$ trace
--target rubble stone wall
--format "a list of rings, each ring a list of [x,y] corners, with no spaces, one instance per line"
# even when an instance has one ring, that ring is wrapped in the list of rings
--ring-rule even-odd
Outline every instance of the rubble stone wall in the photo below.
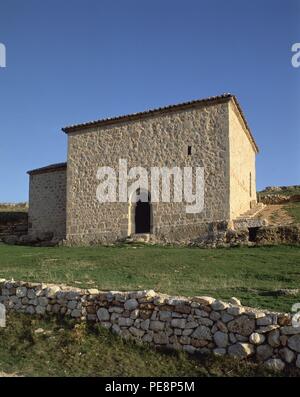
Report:
[[[61,239],[65,238],[66,232],[66,169],[62,169],[50,172],[34,174],[30,175],[29,206],[28,232],[31,238],[39,238],[51,240],[52,238]]]
[[[4,304],[8,310],[27,313],[31,315],[59,314],[83,321],[98,322],[104,327],[125,338],[131,338],[158,346],[163,346],[188,352],[213,353],[217,355],[228,355],[239,359],[250,358],[274,370],[282,370],[287,366],[292,366],[300,368],[300,327],[293,326],[293,318],[291,314],[273,312],[265,310],[260,310],[243,306],[238,299],[232,297],[229,303],[209,297],[197,296],[189,298],[185,297],[174,297],[157,293],[152,290],[127,292],[112,291],[106,292],[93,289],[86,290],[58,285],[20,282],[0,280],[0,303]]]

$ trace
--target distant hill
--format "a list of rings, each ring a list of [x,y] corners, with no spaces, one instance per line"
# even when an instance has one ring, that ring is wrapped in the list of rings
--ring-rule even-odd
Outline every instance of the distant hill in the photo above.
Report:
[[[26,202],[22,202],[18,203],[0,203],[0,212],[28,212],[28,203]]]
[[[300,185],[293,185],[289,186],[269,186],[267,187],[263,190],[257,193],[261,196],[261,197],[265,195],[285,195],[287,196],[300,195]]]

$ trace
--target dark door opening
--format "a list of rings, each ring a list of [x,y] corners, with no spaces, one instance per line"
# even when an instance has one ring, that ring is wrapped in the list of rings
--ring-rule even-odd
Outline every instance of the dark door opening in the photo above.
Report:
[[[259,229],[259,227],[250,227],[249,229],[248,227],[249,235],[249,241],[251,242],[255,242],[257,237],[257,233]]]
[[[140,200],[136,203],[135,214],[135,233],[150,233],[150,203],[148,202],[143,202]]]

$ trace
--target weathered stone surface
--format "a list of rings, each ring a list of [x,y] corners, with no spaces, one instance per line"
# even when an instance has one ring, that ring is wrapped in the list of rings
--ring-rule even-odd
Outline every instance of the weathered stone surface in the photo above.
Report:
[[[220,300],[216,300],[211,304],[211,308],[215,311],[219,311],[224,310],[229,306],[227,303]]]
[[[228,334],[220,331],[217,331],[213,336],[214,340],[216,344],[219,348],[223,348],[227,346],[228,344]]]
[[[125,302],[124,307],[125,309],[130,311],[136,309],[138,306],[138,301],[135,299],[130,299]]]
[[[255,320],[251,319],[249,319],[246,315],[242,315],[241,317],[236,318],[236,319],[229,322],[227,326],[229,331],[235,333],[237,333],[243,336],[248,336],[255,331]]]
[[[97,316],[100,321],[108,321],[110,319],[110,315],[107,309],[105,308],[100,308],[97,312]]]
[[[206,326],[203,326],[201,325],[193,332],[192,337],[196,339],[212,340],[212,337],[210,329]]]
[[[121,327],[129,327],[133,324],[134,320],[130,318],[120,317],[118,319],[118,325]]]
[[[260,344],[264,343],[265,339],[265,336],[262,334],[256,333],[252,333],[249,338],[249,340],[252,344],[256,345],[260,345]]]
[[[279,350],[279,353],[282,359],[286,362],[290,364],[291,363],[292,363],[295,357],[295,353],[293,352],[289,349],[285,347],[286,348],[282,348],[284,349]]]
[[[288,340],[288,344],[289,348],[299,353],[300,353],[300,336],[299,334],[291,336]]]
[[[273,347],[276,347],[280,346],[280,333],[278,329],[271,331],[268,335],[268,341],[269,345]]]
[[[262,326],[271,325],[272,323],[272,318],[269,316],[266,316],[262,317],[256,320],[256,322],[258,326]]]
[[[245,309],[243,307],[239,306],[232,306],[227,309],[227,313],[230,315],[234,316],[238,316],[244,313],[245,311]]]
[[[293,335],[300,334],[300,327],[286,326],[285,326],[281,328],[281,333],[285,335]]]
[[[154,320],[150,322],[150,329],[156,331],[160,331],[164,330],[165,326],[165,323],[163,322]]]
[[[214,298],[206,296],[196,296],[192,298],[192,301],[199,303],[203,305],[211,305],[215,300]]]
[[[282,371],[285,367],[285,363],[280,359],[268,359],[264,364],[265,367],[271,370],[276,371]]]
[[[241,306],[241,301],[238,299],[234,297],[233,297],[231,298],[230,298],[229,302],[232,304],[236,305]]]
[[[184,329],[186,324],[186,320],[184,319],[172,319],[171,322],[171,327],[177,328],[181,328]]]
[[[233,357],[240,358],[245,358],[252,355],[254,352],[254,348],[252,344],[238,342],[236,344],[229,346],[228,350],[228,354]]]
[[[266,344],[263,345],[259,345],[256,350],[256,356],[259,362],[260,361],[264,361],[273,355],[273,351],[272,347]]]

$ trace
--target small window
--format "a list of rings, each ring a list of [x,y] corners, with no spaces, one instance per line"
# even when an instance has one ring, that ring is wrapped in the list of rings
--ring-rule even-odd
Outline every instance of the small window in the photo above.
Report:
[[[192,153],[192,146],[188,146],[188,155],[190,156]]]

